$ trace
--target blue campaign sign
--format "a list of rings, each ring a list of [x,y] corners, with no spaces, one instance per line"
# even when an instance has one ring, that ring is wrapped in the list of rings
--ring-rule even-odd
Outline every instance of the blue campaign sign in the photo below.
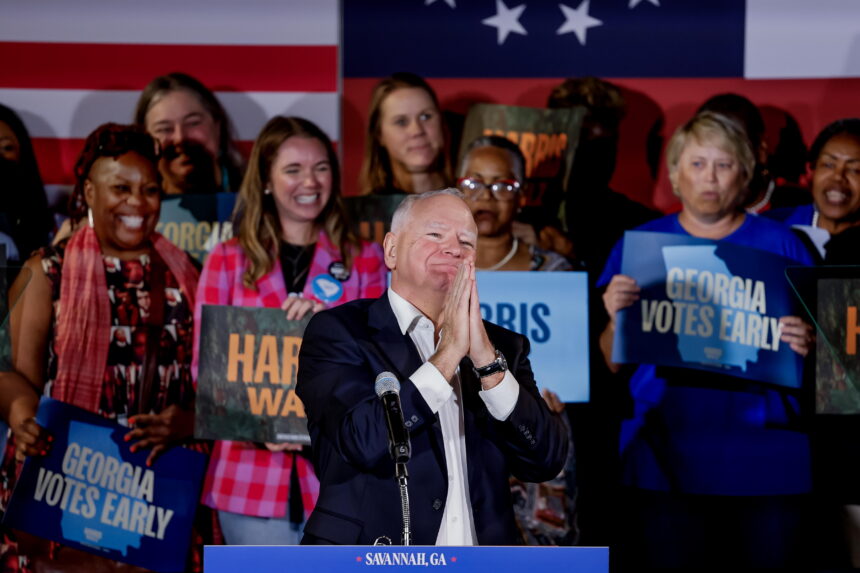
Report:
[[[45,457],[29,457],[25,463],[3,521],[4,525],[105,557],[161,572],[183,571],[186,565],[191,535],[191,528],[197,506],[206,459],[205,455],[180,447],[172,448],[160,456],[149,469],[145,464],[149,449],[130,453],[130,444],[122,440],[129,429],[97,415],[59,401],[42,398],[36,420],[53,435],[52,447]]]
[[[625,234],[621,273],[633,277],[642,289],[639,301],[618,313],[612,360],[621,363],[644,363],[693,368],[796,388],[801,384],[802,358],[780,341],[780,317],[799,314],[785,274],[785,268],[796,263],[785,258],[757,249],[674,234],[629,231]]]
[[[222,192],[210,194],[173,195],[165,197],[162,201],[160,217],[156,230],[177,246],[202,263],[210,250],[219,242],[232,238],[233,234],[230,220],[237,193]]]
[[[589,397],[588,290],[586,273],[578,272],[477,272],[481,310],[484,319],[529,337],[531,345],[530,361],[538,384],[555,392],[563,402],[587,402]]]
[[[204,573],[233,573],[237,571],[253,571],[257,573],[280,573],[287,570],[291,573],[333,573],[367,571],[369,567],[382,567],[387,570],[418,567],[437,568],[454,573],[474,573],[492,571],[574,571],[578,573],[606,573],[608,569],[608,549],[604,547],[436,547],[414,546],[208,546],[204,548]]]

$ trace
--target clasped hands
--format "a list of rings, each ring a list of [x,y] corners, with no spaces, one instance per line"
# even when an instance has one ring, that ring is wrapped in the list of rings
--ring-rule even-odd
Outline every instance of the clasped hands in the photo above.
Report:
[[[475,367],[486,366],[495,360],[495,349],[486,332],[481,315],[476,283],[474,262],[466,260],[461,264],[450,286],[435,326],[439,336],[439,342],[436,352],[428,359],[450,383],[462,358],[468,356]],[[497,385],[505,377],[502,372],[485,377],[481,380],[483,389],[487,390]]]

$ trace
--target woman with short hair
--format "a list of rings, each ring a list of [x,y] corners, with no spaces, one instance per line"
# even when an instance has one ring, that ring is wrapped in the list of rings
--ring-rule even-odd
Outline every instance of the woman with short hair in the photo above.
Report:
[[[628,382],[632,411],[621,425],[622,484],[626,486],[624,556],[640,568],[679,567],[694,570],[704,565],[729,564],[744,567],[785,567],[796,564],[797,553],[803,548],[804,504],[811,487],[808,436],[798,421],[801,411],[799,391],[704,371],[639,364]],[[667,159],[671,183],[682,204],[682,211],[642,225],[637,230],[698,237],[767,251],[806,265],[813,262],[802,244],[785,226],[747,213],[743,206],[756,162],[749,141],[734,120],[706,111],[679,127],[668,144]],[[602,299],[610,321],[599,340],[607,365],[616,373],[622,367],[611,360],[617,312],[638,302],[640,289],[633,278],[620,274],[625,238],[615,246],[597,285],[607,287]],[[797,316],[780,317],[782,342],[804,357],[811,345],[811,328]],[[640,256],[655,254],[634,250]]]

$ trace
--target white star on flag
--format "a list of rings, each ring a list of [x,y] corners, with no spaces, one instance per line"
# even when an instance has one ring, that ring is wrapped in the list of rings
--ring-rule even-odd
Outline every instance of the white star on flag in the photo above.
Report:
[[[456,0],[443,0],[445,4],[449,6],[453,9],[457,8],[456,7]],[[435,3],[438,0],[425,0],[425,6],[427,6]],[[635,0],[630,0],[633,1],[637,1]]]
[[[629,9],[632,9],[644,1],[645,1],[658,7],[660,7],[659,0],[630,0],[629,5]],[[436,0],[428,0],[428,4],[430,2]]]
[[[514,32],[524,35],[528,35],[526,30],[519,22],[519,18],[526,7],[525,3],[510,9],[506,6],[502,0],[496,0],[496,15],[492,17],[484,19],[481,24],[497,28],[497,34],[498,44],[502,46],[510,32]]]
[[[586,46],[586,33],[589,28],[603,25],[602,21],[588,15],[589,0],[584,0],[577,9],[573,9],[563,4],[558,4],[565,17],[565,22],[557,31],[557,35],[573,32],[582,45]]]

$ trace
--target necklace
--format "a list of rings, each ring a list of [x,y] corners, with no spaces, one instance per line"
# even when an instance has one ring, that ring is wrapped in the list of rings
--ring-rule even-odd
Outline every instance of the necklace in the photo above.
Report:
[[[748,212],[756,214],[769,203],[775,189],[775,181],[771,180],[766,191],[766,193],[762,200],[755,204],[750,206],[746,209]]]
[[[281,242],[280,259],[285,282],[288,292],[301,292],[304,287],[315,247],[315,244],[307,245],[293,245],[286,242]]]
[[[518,248],[519,242],[518,238],[514,237],[512,246],[510,250],[502,259],[492,266],[487,268],[476,268],[476,270],[485,271],[493,271],[497,270],[509,262],[514,256]]]
[[[811,225],[812,227],[816,228],[818,227],[819,213],[817,209],[815,209],[814,212]]]

